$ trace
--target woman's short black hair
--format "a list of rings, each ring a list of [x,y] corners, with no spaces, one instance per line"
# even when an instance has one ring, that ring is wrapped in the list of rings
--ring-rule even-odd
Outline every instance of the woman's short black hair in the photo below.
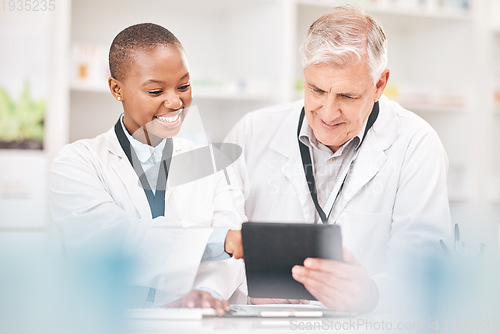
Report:
[[[139,49],[147,49],[162,46],[174,45],[182,49],[180,41],[167,29],[159,25],[151,23],[141,23],[126,28],[119,33],[114,39],[111,45],[109,53],[109,66],[112,77],[118,80],[122,80],[132,59],[132,51]]]

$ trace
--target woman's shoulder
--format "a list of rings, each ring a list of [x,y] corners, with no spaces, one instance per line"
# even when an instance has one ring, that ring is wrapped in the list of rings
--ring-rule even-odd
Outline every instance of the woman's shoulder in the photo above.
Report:
[[[91,139],[80,139],[65,145],[59,152],[54,160],[55,161],[64,159],[79,160],[95,160],[98,156],[108,152],[114,148],[117,149],[116,145],[120,146],[112,129]]]

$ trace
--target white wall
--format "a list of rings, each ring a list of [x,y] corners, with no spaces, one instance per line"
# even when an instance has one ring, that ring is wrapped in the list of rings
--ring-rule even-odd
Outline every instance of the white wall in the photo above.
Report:
[[[0,9],[0,87],[7,91],[12,100],[18,101],[27,81],[29,85],[31,98],[35,100],[48,100],[49,90],[49,84],[50,28],[51,12],[8,11],[8,6]],[[45,151],[35,150],[0,150],[0,229],[41,228],[46,224],[47,218],[46,192],[47,182],[47,157]]]

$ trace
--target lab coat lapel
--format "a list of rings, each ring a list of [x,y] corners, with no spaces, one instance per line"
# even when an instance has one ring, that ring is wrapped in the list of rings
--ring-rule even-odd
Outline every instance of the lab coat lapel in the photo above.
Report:
[[[150,207],[147,198],[136,174],[127,157],[123,151],[114,132],[112,128],[108,142],[108,150],[115,158],[110,159],[111,167],[115,172],[117,176],[122,182],[136,208],[140,212],[141,217],[152,218]]]
[[[359,153],[348,174],[343,189],[334,206],[330,215],[329,222],[336,222],[338,218],[346,206],[361,189],[371,180],[375,177],[382,167],[387,159],[385,151],[392,145],[398,134],[398,121],[391,109],[388,110],[381,105],[379,116],[373,127],[369,130],[363,143],[359,149]]]
[[[300,107],[286,118],[268,146],[283,158],[283,163],[280,170],[294,187],[306,221],[311,222],[315,222],[315,209],[311,199],[301,160],[299,147],[296,134],[300,112],[302,107]]]
[[[337,202],[334,206],[329,219],[330,222],[335,222],[348,203],[378,172],[383,165],[387,158],[386,153],[367,140],[360,149],[360,153],[348,174],[340,196],[337,198]]]

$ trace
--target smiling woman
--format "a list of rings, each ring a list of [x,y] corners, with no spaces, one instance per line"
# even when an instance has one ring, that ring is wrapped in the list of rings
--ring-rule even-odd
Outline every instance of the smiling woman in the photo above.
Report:
[[[129,133],[141,142],[155,146],[164,138],[174,137],[179,131],[181,125],[192,102],[192,94],[187,60],[181,44],[174,35],[167,30],[163,34],[155,32],[153,25],[137,25],[128,28],[117,35],[112,44],[109,56],[111,75],[108,81],[111,92],[123,105],[124,113],[123,122]],[[132,42],[133,32],[140,29],[149,31],[152,39],[141,42]],[[139,129],[143,130],[136,134]],[[127,49],[126,45],[131,45]]]
[[[111,93],[122,105],[123,113],[113,128],[93,139],[78,141],[65,147],[54,161],[51,170],[50,200],[53,219],[60,231],[66,251],[70,256],[113,245],[137,256],[140,262],[135,277],[129,284],[134,285],[132,306],[211,307],[220,315],[229,309],[227,301],[243,282],[243,269],[241,261],[230,258],[231,248],[226,246],[235,232],[228,233],[228,229],[239,229],[244,215],[236,209],[224,172],[210,173],[201,178],[192,176],[196,170],[185,168],[187,164],[196,169],[205,169],[204,164],[212,164],[210,159],[199,159],[193,164],[195,145],[185,140],[176,138],[192,102],[192,94],[187,60],[182,45],[170,31],[156,24],[144,23],[126,28],[115,37],[110,48],[109,61],[111,76],[108,80]],[[187,173],[192,175],[184,183],[174,182]]]

